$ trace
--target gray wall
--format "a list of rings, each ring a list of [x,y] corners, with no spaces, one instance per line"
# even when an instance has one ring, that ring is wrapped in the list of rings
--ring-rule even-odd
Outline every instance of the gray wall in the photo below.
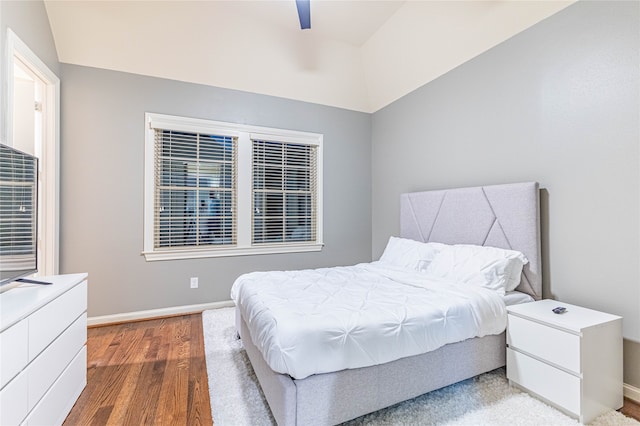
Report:
[[[375,113],[372,125],[373,155],[372,234],[374,259],[379,256],[389,236],[399,233],[398,201],[400,192],[534,180],[540,182],[542,188],[544,296],[621,315],[624,319],[626,382],[640,387],[640,361],[638,347],[640,340],[640,280],[639,222],[640,166],[639,162],[640,94],[639,82],[640,18],[638,2],[579,2],[573,5]]]
[[[6,62],[6,40],[7,28],[11,29],[45,64],[54,73],[59,76],[59,66],[57,54],[44,3],[40,1],[11,1],[1,0],[0,6],[0,57],[0,141],[6,141],[6,112],[8,107],[7,103]]]
[[[254,270],[293,269],[352,264],[370,260],[371,246],[371,115],[346,110],[242,92],[131,74],[62,64],[61,229],[61,273],[85,271],[90,275],[89,316],[95,316],[228,300],[232,283],[240,274]],[[143,180],[144,112],[152,112],[320,133],[324,134],[324,247],[321,252],[279,255],[267,255],[153,262],[146,262],[141,254],[143,242]],[[189,277],[199,276],[199,289],[189,289]]]

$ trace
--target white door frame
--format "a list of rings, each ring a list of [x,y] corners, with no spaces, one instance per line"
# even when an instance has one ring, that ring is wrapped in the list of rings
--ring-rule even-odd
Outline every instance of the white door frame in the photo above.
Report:
[[[9,27],[7,31],[6,70],[7,93],[6,126],[6,135],[9,145],[13,145],[13,129],[14,79],[14,69],[16,58],[26,65],[45,85],[43,96],[43,125],[42,168],[44,175],[40,177],[43,184],[42,205],[40,210],[43,216],[41,220],[43,225],[42,236],[45,244],[44,248],[43,267],[39,272],[46,275],[54,275],[59,273],[59,155],[60,125],[60,80],[42,61]]]

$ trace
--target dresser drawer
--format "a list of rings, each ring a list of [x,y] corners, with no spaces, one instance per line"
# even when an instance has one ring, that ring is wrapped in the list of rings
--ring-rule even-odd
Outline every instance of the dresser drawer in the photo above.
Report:
[[[32,411],[23,426],[61,425],[64,421],[86,384],[86,358],[87,354],[85,345],[80,351]]]
[[[27,395],[28,397],[28,379],[27,375],[24,371],[16,377],[0,391],[0,425],[7,426],[19,425],[27,414],[28,410]]]
[[[87,281],[83,282],[74,287],[32,314],[29,319],[29,359],[32,360],[86,310],[87,304]]]
[[[42,353],[39,357],[31,363],[28,370],[29,382],[29,394],[28,401],[30,410],[37,404],[48,389],[57,379],[86,343],[87,337],[87,323],[86,314],[82,314],[78,319],[53,342]]]
[[[0,390],[25,367],[29,361],[28,356],[28,321],[25,319],[12,326],[0,333]]]
[[[581,380],[577,377],[521,353],[515,351],[507,348],[507,378],[512,381],[565,409],[577,415],[580,411]]]
[[[551,363],[562,367],[577,374],[581,374],[580,341],[580,336],[512,315],[508,315],[507,344],[511,347],[530,354]]]

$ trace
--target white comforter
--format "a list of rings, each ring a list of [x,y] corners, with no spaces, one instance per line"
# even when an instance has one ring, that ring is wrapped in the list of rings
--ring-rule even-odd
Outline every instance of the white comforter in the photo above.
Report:
[[[425,274],[390,268],[379,262],[352,266],[296,271],[255,272],[238,277],[232,288],[231,295],[248,326],[252,340],[262,353],[265,360],[274,371],[300,379],[316,374],[375,365],[434,350],[444,345],[474,337],[502,333],[506,326],[506,308],[501,296],[492,290],[471,285],[456,284],[431,278]]]

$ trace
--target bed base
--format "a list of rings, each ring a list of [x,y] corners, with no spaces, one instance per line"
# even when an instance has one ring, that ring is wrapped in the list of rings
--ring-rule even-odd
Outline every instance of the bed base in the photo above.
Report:
[[[257,347],[253,344],[246,324],[237,312],[240,335],[250,360],[278,426],[309,425],[335,425],[475,376],[505,365],[505,333],[466,340],[462,342],[450,344],[428,353],[401,359],[380,365],[311,376],[301,380],[293,379],[287,375],[276,373],[267,365]]]

